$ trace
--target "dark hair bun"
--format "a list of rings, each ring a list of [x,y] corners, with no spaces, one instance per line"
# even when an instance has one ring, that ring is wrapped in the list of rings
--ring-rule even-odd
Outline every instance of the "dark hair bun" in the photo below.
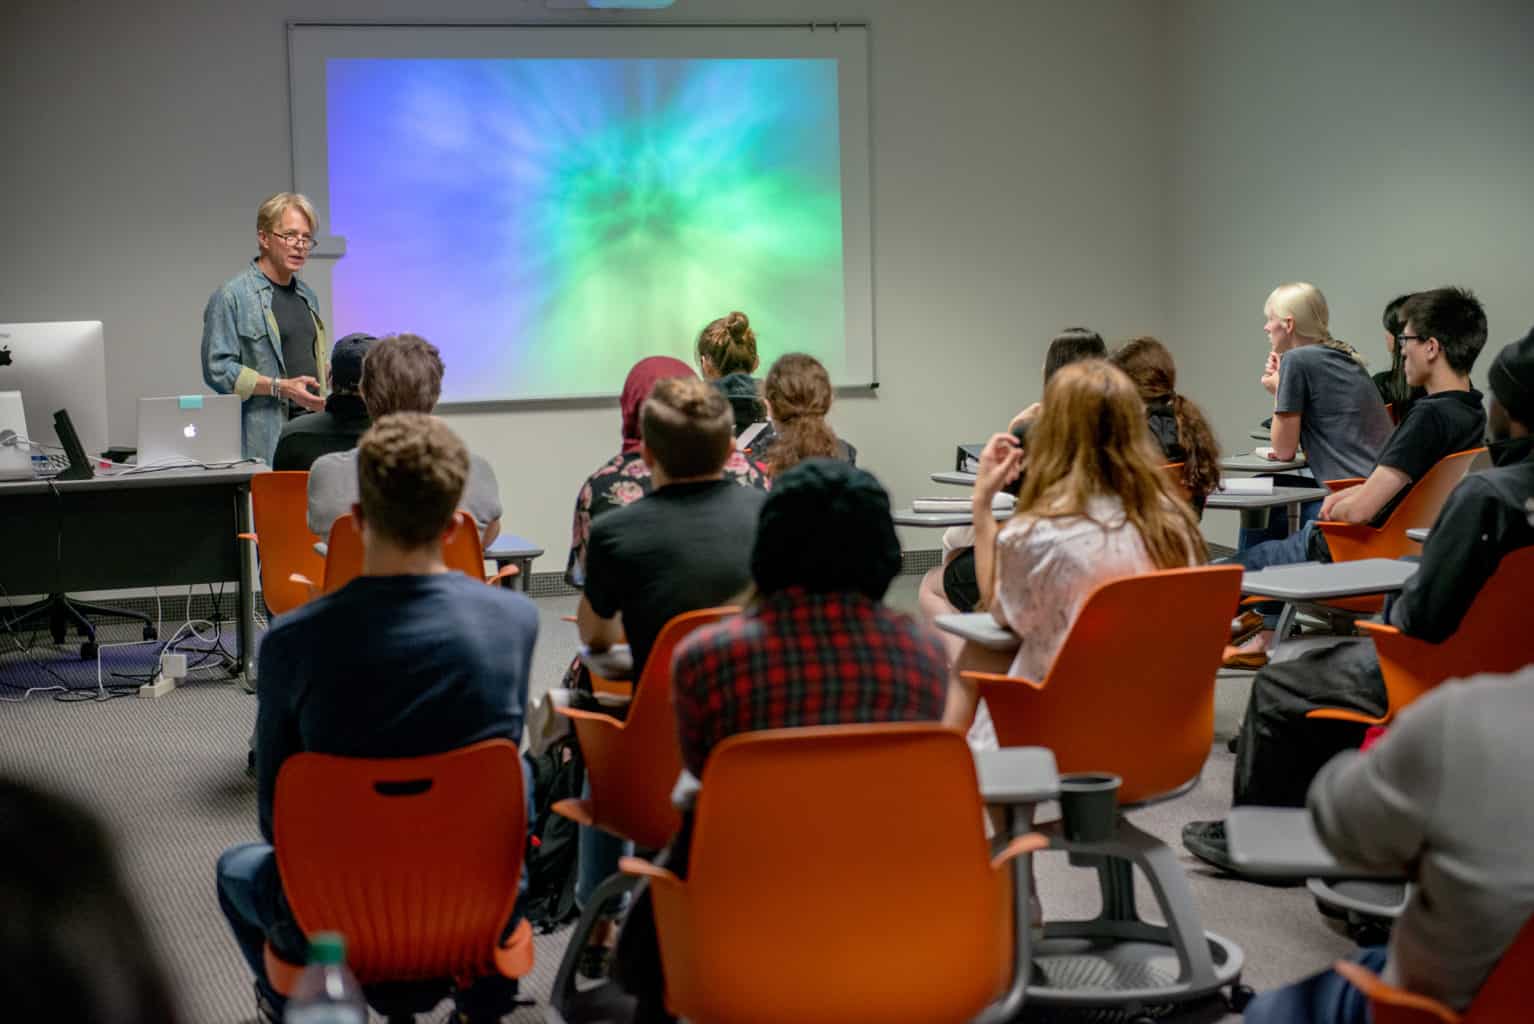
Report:
[[[747,315],[739,311],[733,311],[727,317],[725,323],[726,329],[732,338],[738,341],[744,341],[750,333],[750,327]]]

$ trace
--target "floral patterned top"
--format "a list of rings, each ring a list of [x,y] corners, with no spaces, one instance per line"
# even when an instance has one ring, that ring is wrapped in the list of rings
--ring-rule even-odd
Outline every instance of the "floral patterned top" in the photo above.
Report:
[[[566,583],[578,588],[583,587],[587,549],[592,519],[606,511],[631,504],[650,493],[653,487],[651,474],[638,451],[617,454],[590,476],[579,493],[575,507],[570,551],[565,576]],[[742,485],[765,491],[770,488],[770,478],[738,449],[733,448],[724,468],[724,477]]]

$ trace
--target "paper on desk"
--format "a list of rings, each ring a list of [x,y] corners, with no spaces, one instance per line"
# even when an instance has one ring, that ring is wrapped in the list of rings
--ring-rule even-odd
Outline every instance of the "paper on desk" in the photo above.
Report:
[[[1272,494],[1274,490],[1274,479],[1268,476],[1245,478],[1226,478],[1222,480],[1219,489],[1222,493],[1233,494]]]

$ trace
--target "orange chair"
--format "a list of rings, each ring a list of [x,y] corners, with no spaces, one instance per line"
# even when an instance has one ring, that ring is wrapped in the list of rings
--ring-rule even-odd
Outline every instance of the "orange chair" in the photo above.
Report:
[[[722,606],[681,613],[667,622],[655,640],[624,721],[600,712],[561,707],[556,712],[572,720],[585,765],[591,798],[561,800],[552,807],[555,812],[586,827],[597,828],[634,843],[641,850],[659,850],[668,843],[680,825],[680,815],[669,799],[682,769],[671,686],[671,660],[677,645],[693,631],[739,613],[738,606]],[[603,905],[636,884],[618,872],[606,880],[593,892],[570,938],[550,998],[551,1009],[560,1014],[574,990],[575,968],[580,954],[600,918]]]
[[[294,582],[307,587],[311,595],[332,593],[362,574],[363,554],[362,536],[352,513],[344,513],[332,525],[326,547],[320,585],[316,586],[311,577],[296,573],[290,577]],[[484,572],[484,560],[477,526],[467,513],[458,511],[443,544],[444,561],[449,568],[494,584],[517,574],[518,568],[510,564],[486,579]]]
[[[283,763],[274,799],[274,845],[284,895],[305,935],[334,930],[346,935],[348,964],[364,985],[398,980],[464,984],[484,976],[523,977],[533,966],[532,929],[525,919],[503,940],[518,894],[527,830],[521,759],[514,742],[495,738],[435,756],[389,759],[351,758],[301,752]],[[303,967],[281,960],[268,944],[265,955],[268,976],[278,992],[289,993]]]
[[[1113,773],[1121,778],[1120,809],[1178,796],[1195,786],[1214,741],[1214,681],[1229,633],[1230,609],[1238,603],[1242,569],[1233,565],[1159,571],[1107,581],[1088,596],[1043,681],[965,671],[964,675],[978,684],[1002,747],[1041,746],[1054,750],[1061,773]],[[1050,1006],[1133,1008],[1144,1003],[1174,1003],[1203,998],[1232,985],[1232,1004],[1239,1006],[1250,993],[1238,984],[1244,955],[1233,942],[1203,930],[1176,852],[1120,817],[1112,840],[1087,845],[1066,838],[1058,825],[1042,827],[1052,849],[1068,851],[1098,871],[1103,913],[1092,921],[1048,922],[1036,960],[1049,974],[1049,966],[1101,955],[1116,971],[1143,967],[1146,979],[1159,976],[1154,961],[1172,959],[1181,966],[1175,979],[1130,990],[1078,989],[1030,985],[1028,1000]],[[1152,925],[1140,920],[1135,905],[1132,863],[1149,875],[1168,925]]]
[[[1380,527],[1319,520],[1317,524],[1325,536],[1334,561],[1350,561],[1368,558],[1399,558],[1417,551],[1416,545],[1406,537],[1406,529],[1432,526],[1450,493],[1461,481],[1477,457],[1486,451],[1483,447],[1451,454],[1442,459],[1417,482]],[[1328,481],[1326,485],[1336,490],[1349,481]]]
[[[1387,710],[1377,717],[1345,708],[1318,708],[1307,712],[1307,718],[1353,722],[1365,725],[1385,725],[1406,706],[1444,680],[1478,674],[1512,672],[1534,662],[1534,634],[1514,627],[1527,612],[1529,579],[1534,578],[1534,547],[1526,547],[1506,555],[1476,597],[1454,634],[1441,643],[1430,643],[1405,635],[1392,626],[1369,622],[1358,624],[1374,641],[1387,693]]]
[[[1008,862],[1044,845],[1039,835],[1019,836],[993,858],[988,849],[973,758],[961,734],[937,725],[904,723],[773,730],[731,736],[712,751],[705,768],[685,879],[640,859],[624,858],[623,871],[650,880],[670,1011],[699,1024],[815,1024],[852,1021],[920,1024],[1013,1018],[1027,979],[1027,871],[1021,871],[1016,901]]]
[[[1534,918],[1524,925],[1462,1015],[1440,1002],[1387,984],[1366,967],[1347,961],[1339,961],[1334,966],[1339,973],[1370,999],[1373,1024],[1498,1024],[1527,1019],[1529,1015],[1529,978],[1534,975]]]
[[[323,573],[324,559],[312,548],[316,539],[307,527],[307,472],[262,472],[251,477],[251,494],[255,532],[237,535],[257,546],[262,596],[270,613],[275,616],[299,606],[312,596],[309,587],[292,579],[294,575],[317,578]]]

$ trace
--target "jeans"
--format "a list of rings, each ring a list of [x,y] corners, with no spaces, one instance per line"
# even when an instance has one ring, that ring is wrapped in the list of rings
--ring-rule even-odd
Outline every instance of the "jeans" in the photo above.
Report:
[[[609,877],[619,871],[619,858],[634,854],[634,845],[601,829],[582,826],[579,831],[578,850],[578,870],[575,896],[577,904],[583,911],[597,887]],[[609,901],[603,909],[604,916],[615,917],[623,910],[623,898],[619,897]],[[583,797],[589,799],[591,794],[589,779],[583,787]]]
[[[1244,1010],[1245,1024],[1370,1024],[1371,1016],[1368,998],[1333,970],[1326,970],[1294,984],[1259,995]],[[1386,947],[1371,947],[1359,951],[1352,959],[1377,974],[1384,970],[1386,959]]]
[[[1281,539],[1264,541],[1240,551],[1234,556],[1233,561],[1240,564],[1247,570],[1259,570],[1274,566],[1293,564],[1310,560],[1308,553],[1311,535],[1317,531],[1316,522],[1312,520],[1305,523],[1300,530]]]
[[[264,842],[249,842],[226,849],[219,859],[216,870],[217,894],[221,910],[263,996],[281,1013],[287,999],[273,988],[265,972],[264,949],[269,941],[277,955],[289,963],[305,963],[309,942],[297,923],[283,893],[273,846]],[[509,1008],[517,990],[516,981],[495,976],[477,980],[471,988],[455,997],[460,1010],[473,1013],[485,1002]],[[503,940],[521,920],[529,881],[524,863],[512,916],[502,934]],[[532,820],[532,775],[524,770],[522,777],[529,822]],[[427,1002],[428,1009],[438,1000]]]

